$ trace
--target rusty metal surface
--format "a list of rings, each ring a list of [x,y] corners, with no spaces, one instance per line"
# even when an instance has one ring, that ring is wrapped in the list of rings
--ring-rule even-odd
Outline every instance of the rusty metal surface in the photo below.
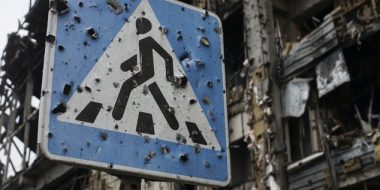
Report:
[[[334,48],[338,45],[338,41],[334,23],[332,17],[330,16],[325,18],[324,22],[315,30],[302,39],[290,52],[288,56],[283,63],[282,68],[283,66],[282,78],[286,78],[290,76],[301,69],[311,65],[310,64],[316,63],[316,61]]]

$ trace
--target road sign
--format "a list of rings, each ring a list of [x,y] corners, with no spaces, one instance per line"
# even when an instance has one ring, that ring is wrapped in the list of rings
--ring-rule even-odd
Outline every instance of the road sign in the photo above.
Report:
[[[83,1],[71,0],[69,1],[57,1],[56,8],[49,11],[48,30],[45,57],[40,116],[40,140],[42,151],[50,159],[147,177],[168,179],[187,182],[221,186],[228,185],[230,178],[230,174],[226,112],[225,87],[221,23],[216,15],[179,2],[168,0],[103,0]]]

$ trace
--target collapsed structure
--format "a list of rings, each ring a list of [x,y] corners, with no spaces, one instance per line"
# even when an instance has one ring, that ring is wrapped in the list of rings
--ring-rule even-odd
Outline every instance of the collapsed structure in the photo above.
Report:
[[[380,39],[379,4],[378,0],[231,0],[186,0],[185,2],[217,13],[223,22],[228,104],[232,177],[231,186],[220,189],[367,189],[375,189],[379,188],[380,136],[380,80],[378,58]],[[117,176],[103,172],[51,162],[40,154],[37,141],[38,106],[32,106],[32,96],[35,102],[41,96],[41,87],[44,47],[45,41],[50,39],[46,36],[47,14],[50,8],[48,1],[36,0],[19,29],[27,31],[27,36],[16,33],[9,34],[8,43],[2,56],[0,92],[1,98],[0,104],[2,128],[0,138],[0,149],[4,155],[0,164],[1,190],[16,189],[211,189],[211,187],[201,187],[165,182],[152,182],[131,177]],[[19,154],[21,159],[11,159],[13,154]],[[36,159],[29,159],[35,155]],[[23,142],[21,147],[19,141]]]

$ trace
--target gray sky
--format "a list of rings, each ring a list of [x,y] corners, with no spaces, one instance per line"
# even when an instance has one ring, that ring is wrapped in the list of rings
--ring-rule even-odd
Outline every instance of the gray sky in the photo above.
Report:
[[[7,42],[7,34],[17,30],[18,28],[18,20],[19,18],[22,22],[24,19],[24,17],[28,11],[29,7],[29,0],[0,0],[0,52],[2,52]]]
[[[29,7],[29,0],[0,0],[0,54],[2,53],[5,46],[7,42],[7,34],[18,30],[18,20],[24,21],[24,17],[28,11]],[[18,154],[14,152],[15,148],[12,144],[11,158],[14,162],[17,171],[21,168],[21,158]],[[23,143],[15,137],[15,143],[23,150]],[[0,160],[4,163],[5,159],[4,151],[0,151]],[[0,126],[0,134],[6,130]],[[35,160],[35,156],[33,153],[31,156],[31,160]],[[9,170],[11,175],[14,174],[12,170]],[[31,1],[34,2],[34,0]]]

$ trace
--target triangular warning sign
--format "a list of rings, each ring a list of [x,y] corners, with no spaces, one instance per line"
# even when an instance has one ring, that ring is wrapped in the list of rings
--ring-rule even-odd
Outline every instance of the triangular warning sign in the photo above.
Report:
[[[141,135],[168,141],[184,143],[193,146],[199,146],[203,148],[220,150],[221,148],[209,122],[199,103],[191,85],[187,81],[187,77],[176,56],[173,52],[170,44],[152,9],[147,0],[143,0],[113,40],[67,103],[67,111],[57,117],[60,121],[79,124],[97,128],[117,131],[134,135]]]

